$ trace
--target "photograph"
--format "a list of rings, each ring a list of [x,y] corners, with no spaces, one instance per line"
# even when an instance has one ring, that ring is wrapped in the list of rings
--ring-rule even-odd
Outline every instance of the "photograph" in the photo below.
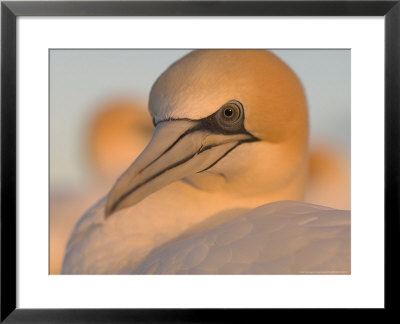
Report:
[[[343,49],[86,49],[55,49],[49,51],[49,275],[127,274],[132,275],[156,274],[217,275],[351,275],[351,49]]]
[[[21,1],[2,1],[1,12],[1,131],[2,185],[1,212],[1,301],[0,322],[109,323],[153,322],[234,322],[241,318],[257,318],[272,311],[376,309],[381,315],[397,309],[397,302],[391,297],[399,285],[392,250],[399,245],[399,114],[400,0],[390,1],[211,1]]]

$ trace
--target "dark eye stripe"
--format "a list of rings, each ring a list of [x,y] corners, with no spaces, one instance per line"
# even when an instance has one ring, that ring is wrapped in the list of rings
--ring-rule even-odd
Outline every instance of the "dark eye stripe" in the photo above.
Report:
[[[200,120],[204,128],[213,133],[226,135],[239,134],[245,134],[253,138],[256,138],[245,129],[244,124],[245,117],[243,108],[239,101],[232,100],[222,106],[219,110],[207,117]],[[229,105],[233,104],[240,110],[240,114],[236,120],[232,121],[225,121],[221,120],[221,116],[225,108],[230,107]]]
[[[153,116],[153,122],[156,127],[160,123],[168,121],[177,121],[181,120],[188,121],[197,122],[197,124],[187,130],[183,133],[167,148],[155,159],[149,164],[138,172],[140,173],[159,159],[165,154],[173,148],[178,142],[186,136],[194,132],[199,131],[205,130],[212,133],[225,135],[244,134],[248,135],[250,137],[250,141],[255,141],[260,140],[254,136],[245,129],[244,124],[244,112],[243,107],[240,102],[236,100],[232,100],[225,104],[219,109],[214,113],[209,116],[202,119],[197,120],[185,118],[179,119],[174,119],[172,118],[159,121],[156,124]],[[221,125],[221,121],[219,120],[221,112],[223,113],[223,109],[230,106],[228,105],[233,104],[240,110],[242,119],[241,118],[240,123],[235,121],[232,125],[227,126],[225,125]],[[242,144],[243,142],[238,143]]]

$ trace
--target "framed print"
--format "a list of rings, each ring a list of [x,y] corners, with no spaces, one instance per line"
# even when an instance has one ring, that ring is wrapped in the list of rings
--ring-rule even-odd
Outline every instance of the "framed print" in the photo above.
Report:
[[[53,322],[208,321],[218,322],[279,308],[374,308],[388,311],[394,309],[393,293],[399,284],[392,258],[398,243],[399,83],[399,62],[400,4],[396,1],[177,1],[82,2],[78,1],[2,1],[2,54],[1,149],[2,155],[1,240],[1,320],[7,322],[49,321]]]

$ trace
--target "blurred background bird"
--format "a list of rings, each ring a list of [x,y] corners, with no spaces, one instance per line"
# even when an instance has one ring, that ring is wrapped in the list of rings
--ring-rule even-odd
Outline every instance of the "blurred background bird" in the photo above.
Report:
[[[150,115],[145,108],[146,104],[138,103],[131,99],[115,99],[109,101],[102,107],[98,111],[89,125],[88,158],[96,177],[100,178],[112,183],[129,165],[139,154],[144,148],[151,137],[154,130]]]
[[[87,115],[84,128],[86,131],[81,132],[81,143],[85,143],[84,153],[85,160],[83,169],[90,170],[90,177],[86,178],[85,185],[81,183],[77,186],[64,186],[54,181],[51,187],[50,214],[50,274],[60,273],[62,259],[64,255],[66,243],[75,223],[82,214],[102,196],[106,194],[118,175],[122,173],[135,159],[150,139],[154,129],[150,114],[145,110],[146,106],[141,101],[121,95],[114,99],[108,99],[92,108],[91,113]],[[309,175],[307,183],[307,189],[304,200],[311,203],[341,209],[350,209],[350,157],[347,149],[328,137],[324,140],[312,140],[309,156]]]

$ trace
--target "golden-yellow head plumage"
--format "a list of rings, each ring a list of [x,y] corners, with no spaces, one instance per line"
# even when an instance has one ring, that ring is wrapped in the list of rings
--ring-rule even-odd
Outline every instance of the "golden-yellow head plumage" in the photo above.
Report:
[[[171,118],[184,118],[199,119],[210,115],[229,100],[235,99],[242,103],[245,109],[245,127],[249,132],[263,140],[270,142],[278,142],[293,136],[298,142],[306,142],[308,137],[308,119],[306,98],[301,82],[291,68],[273,53],[265,50],[197,50],[189,54],[171,66],[158,78],[151,91],[149,103],[149,110],[156,121]]]

